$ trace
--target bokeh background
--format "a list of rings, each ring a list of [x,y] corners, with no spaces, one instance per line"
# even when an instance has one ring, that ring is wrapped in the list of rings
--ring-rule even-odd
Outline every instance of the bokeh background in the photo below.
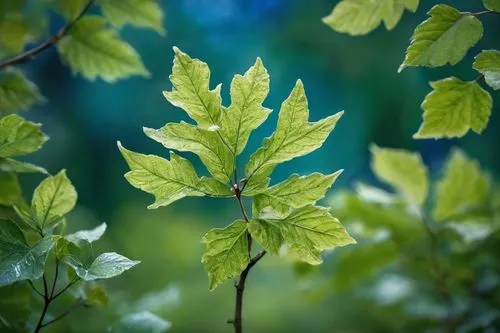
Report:
[[[417,14],[405,13],[399,25],[389,33],[382,27],[365,37],[353,37],[337,33],[321,22],[338,0],[175,0],[162,2],[166,13],[165,26],[167,34],[163,37],[151,31],[128,28],[122,29],[122,37],[136,48],[152,75],[151,79],[131,78],[111,85],[99,80],[93,83],[71,75],[70,70],[61,64],[55,50],[50,50],[22,67],[48,99],[48,103],[31,110],[27,116],[31,120],[42,122],[44,131],[52,138],[42,150],[30,157],[30,161],[45,166],[51,173],[66,168],[79,193],[78,207],[70,218],[70,228],[93,227],[105,220],[109,231],[99,246],[142,261],[141,265],[108,284],[112,298],[111,308],[105,312],[80,310],[64,323],[54,325],[51,331],[66,331],[66,324],[80,332],[104,332],[110,319],[138,297],[170,288],[164,304],[158,304],[158,312],[173,323],[172,332],[231,332],[231,327],[225,323],[233,311],[233,287],[230,281],[212,293],[207,290],[207,278],[200,261],[203,250],[200,237],[213,226],[225,226],[238,216],[238,208],[234,201],[199,198],[190,198],[151,212],[145,208],[153,198],[131,187],[122,176],[128,168],[115,146],[118,139],[131,150],[168,156],[168,151],[142,134],[142,126],[158,128],[170,121],[186,120],[184,112],[168,104],[160,92],[171,87],[168,77],[171,70],[174,46],[208,63],[212,71],[212,86],[222,82],[224,104],[229,105],[228,89],[233,74],[244,72],[260,55],[271,76],[271,92],[264,105],[275,110],[263,126],[253,133],[239,167],[273,130],[279,108],[298,78],[303,80],[309,101],[311,120],[317,120],[344,109],[345,114],[323,147],[310,155],[281,165],[273,175],[276,183],[294,172],[305,174],[315,171],[329,173],[342,168],[346,170],[331,192],[348,187],[358,180],[375,181],[370,171],[368,145],[373,142],[381,146],[404,148],[420,151],[433,172],[439,170],[451,147],[460,146],[497,177],[500,164],[500,93],[493,93],[494,107],[489,125],[483,135],[470,134],[459,140],[412,140],[421,120],[420,102],[430,90],[427,82],[453,75],[470,81],[478,75],[471,67],[473,56],[483,49],[499,48],[500,40],[500,20],[494,15],[480,17],[485,26],[485,36],[458,65],[434,69],[412,68],[396,73],[414,27],[426,17],[426,11],[436,2],[422,0]],[[333,268],[329,264],[329,256],[335,256],[335,252],[328,254],[319,276],[297,279],[291,265],[278,258],[266,257],[252,272],[248,281],[244,312],[248,332],[387,332],[398,319],[386,309],[367,308],[355,292],[335,296],[323,288],[319,294],[313,287],[332,278]],[[480,0],[445,1],[462,10],[478,11],[482,9]],[[34,175],[23,177],[25,192],[29,193],[40,178]],[[54,15],[50,28],[54,31],[64,23]],[[206,173],[199,161],[192,155],[200,174]]]

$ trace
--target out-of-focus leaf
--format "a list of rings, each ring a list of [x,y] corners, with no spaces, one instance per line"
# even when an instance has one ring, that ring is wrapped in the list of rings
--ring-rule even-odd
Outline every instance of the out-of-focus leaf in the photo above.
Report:
[[[495,90],[500,89],[500,51],[496,50],[483,50],[480,54],[476,56],[473,64],[473,68],[483,74],[485,79],[486,83]]]
[[[11,206],[18,203],[21,199],[21,190],[18,179],[17,175],[13,173],[0,172],[0,205]]]
[[[165,31],[163,27],[163,20],[164,14],[160,5],[157,1],[153,0],[101,0],[100,5],[103,13],[110,23],[119,28],[127,24],[134,25],[132,26],[149,28],[153,29],[162,35],[164,35]]]
[[[109,301],[108,295],[106,290],[103,285],[91,283],[86,283],[83,289],[84,291],[85,299],[86,303],[92,306],[101,307],[105,307],[108,305]]]
[[[0,171],[4,172],[25,173],[39,173],[48,174],[47,170],[43,168],[33,164],[19,161],[8,158],[0,158]]]
[[[120,319],[119,323],[114,326],[112,332],[115,333],[162,333],[168,331],[171,326],[171,323],[167,321],[148,311],[129,314]]]
[[[107,227],[106,223],[101,224],[95,228],[90,230],[81,230],[71,234],[65,236],[65,238],[74,243],[76,243],[81,240],[84,240],[90,243],[92,243],[100,239],[105,232]]]
[[[14,113],[20,111],[24,111],[37,104],[43,103],[45,99],[40,92],[38,88],[34,83],[27,79],[25,75],[19,70],[12,68],[8,68],[0,73],[0,115],[4,115]]]
[[[500,12],[500,1],[498,0],[483,0],[483,3],[486,8],[490,10],[492,10],[496,12]]]
[[[24,282],[20,282],[8,286],[0,287],[0,315],[3,321],[6,321],[9,327],[14,330],[24,328],[29,318],[31,311],[32,291],[28,284]],[[2,324],[0,321],[0,331],[2,328]]]

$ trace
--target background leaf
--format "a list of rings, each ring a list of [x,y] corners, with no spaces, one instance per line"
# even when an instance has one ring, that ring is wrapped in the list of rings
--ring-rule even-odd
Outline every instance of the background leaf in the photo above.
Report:
[[[500,89],[500,51],[496,50],[483,50],[480,54],[476,56],[472,67],[484,75],[486,83],[495,90]]]
[[[37,104],[43,103],[45,99],[41,94],[37,86],[26,78],[22,72],[16,69],[8,68],[0,73],[0,116],[20,111],[24,111]]]
[[[100,5],[103,13],[110,23],[119,28],[127,24],[128,24],[138,27],[152,28],[163,36],[165,33],[163,26],[163,18],[164,14],[162,9],[156,0],[101,0]]]

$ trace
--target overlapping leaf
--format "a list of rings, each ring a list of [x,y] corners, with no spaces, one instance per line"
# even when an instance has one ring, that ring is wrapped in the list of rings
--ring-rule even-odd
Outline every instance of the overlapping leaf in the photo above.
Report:
[[[41,148],[42,145],[47,141],[47,137],[40,130],[41,125],[30,122],[17,115],[13,114],[4,117],[0,119],[0,158],[12,157],[25,155],[33,152]]]
[[[352,35],[364,35],[374,30],[383,22],[387,30],[391,30],[397,25],[401,18],[405,9],[415,13],[418,6],[419,0],[341,0],[334,8],[332,12],[329,16],[323,18],[323,22],[328,25],[333,29],[339,32],[343,32]]]
[[[320,255],[322,250],[331,249],[337,247],[355,243],[355,241],[347,232],[343,225],[335,218],[331,216],[327,208],[309,205],[296,210],[285,218],[268,216],[264,216],[260,218],[254,218],[250,223],[249,230],[253,238],[265,249],[271,253],[278,254],[282,246],[287,246],[294,256],[299,260],[315,265],[320,264],[322,260]]]
[[[242,220],[238,220],[229,226],[223,229],[214,229],[205,234],[202,241],[206,244],[206,250],[201,260],[204,264],[209,277],[209,289],[212,290],[216,288],[218,284],[241,273],[250,260],[249,256],[248,237],[246,222]]]
[[[27,79],[21,71],[11,68],[9,68],[0,73],[0,116],[26,110],[32,106],[44,102],[45,98],[41,94],[38,88],[34,83]]]
[[[0,205],[11,206],[15,204],[18,204],[21,199],[21,189],[18,178],[16,174],[11,172],[0,172]]]
[[[166,33],[163,27],[163,11],[158,2],[154,0],[101,0],[99,4],[105,17],[109,20],[110,23],[119,28],[127,24],[128,24],[138,27],[152,28],[162,35]]]
[[[495,90],[500,89],[500,51],[496,50],[483,50],[480,54],[476,56],[474,61],[473,68],[483,74],[485,79],[486,83],[490,86]]]
[[[454,65],[462,59],[470,48],[476,44],[483,35],[483,28],[481,22],[473,15],[461,13],[452,7],[440,4],[433,7],[429,12],[430,18],[419,25],[415,30],[411,39],[411,43],[407,50],[406,56],[398,71],[402,71],[405,67],[414,66],[418,66],[435,67],[442,66],[448,63]]]
[[[492,96],[486,91],[475,81],[466,82],[454,77],[452,77],[430,83],[433,91],[427,95],[422,105],[424,111],[423,116],[423,123],[414,137],[419,139],[426,138],[443,138],[461,137],[467,133],[470,129],[479,134],[486,128],[491,113],[492,105]]]
[[[79,263],[75,263],[75,261],[68,261],[68,264],[72,266],[79,277],[86,281],[91,281],[101,279],[108,279],[120,275],[134,266],[140,263],[140,261],[131,260],[115,252],[108,253],[104,253],[98,256],[90,265],[86,265]]]
[[[389,184],[393,187],[409,202],[418,206],[422,206],[426,201],[429,185],[429,177],[427,168],[423,162],[421,157],[418,153],[414,153],[404,150],[399,149],[381,148],[371,145],[372,160],[371,167],[373,171],[379,179]]]
[[[88,15],[82,18],[74,25],[69,34],[56,45],[63,62],[69,65],[74,74],[79,74],[89,80],[95,80],[98,76],[107,82],[114,82],[119,79],[128,77],[133,75],[150,76],[149,72],[144,66],[137,52],[128,44],[120,39],[116,31],[108,27],[106,22],[102,17]]]

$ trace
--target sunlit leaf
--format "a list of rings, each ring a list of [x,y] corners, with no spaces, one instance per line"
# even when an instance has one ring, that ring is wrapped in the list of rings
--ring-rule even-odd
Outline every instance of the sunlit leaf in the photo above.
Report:
[[[83,289],[86,303],[92,306],[102,307],[106,307],[108,305],[109,301],[108,295],[106,290],[104,286],[99,284],[99,285],[91,283],[87,283]]]
[[[43,168],[33,164],[19,161],[8,158],[0,158],[0,171],[6,172],[23,173],[39,173],[48,174],[47,170]]]
[[[39,104],[45,101],[45,99],[41,94],[38,88],[34,83],[27,79],[21,71],[12,68],[8,68],[0,73],[0,115],[4,115],[21,111],[25,111],[34,105]]]
[[[486,8],[490,10],[492,10],[496,12],[500,12],[500,1],[498,0],[483,0],[483,3]]]
[[[128,24],[138,27],[152,28],[162,35],[166,33],[163,27],[163,19],[164,13],[159,3],[154,0],[101,0],[99,4],[105,17],[109,20],[110,23],[119,28],[127,24]]]
[[[65,236],[65,238],[72,242],[77,242],[80,240],[84,240],[90,243],[92,243],[100,239],[105,232],[107,227],[106,223],[101,224],[95,228],[90,230],[81,230],[71,234]]]
[[[48,138],[44,135],[40,129],[41,125],[28,121],[17,115],[13,114],[4,117],[0,119],[0,158],[19,156],[31,153],[41,148]]]
[[[7,322],[8,326],[14,330],[24,328],[29,318],[32,308],[31,309],[32,295],[32,291],[27,283],[16,283],[8,286],[0,287],[0,315],[3,320]],[[0,323],[0,329],[1,327],[1,321]]]
[[[496,50],[483,50],[480,54],[476,56],[473,64],[473,68],[483,74],[486,82],[489,86],[496,90],[500,89],[500,51]]]
[[[100,254],[90,265],[85,265],[71,261],[67,262],[74,268],[77,275],[82,279],[86,281],[91,281],[101,279],[107,279],[115,277],[130,269],[141,262],[132,260],[131,260],[115,252],[111,252],[107,253]]]

